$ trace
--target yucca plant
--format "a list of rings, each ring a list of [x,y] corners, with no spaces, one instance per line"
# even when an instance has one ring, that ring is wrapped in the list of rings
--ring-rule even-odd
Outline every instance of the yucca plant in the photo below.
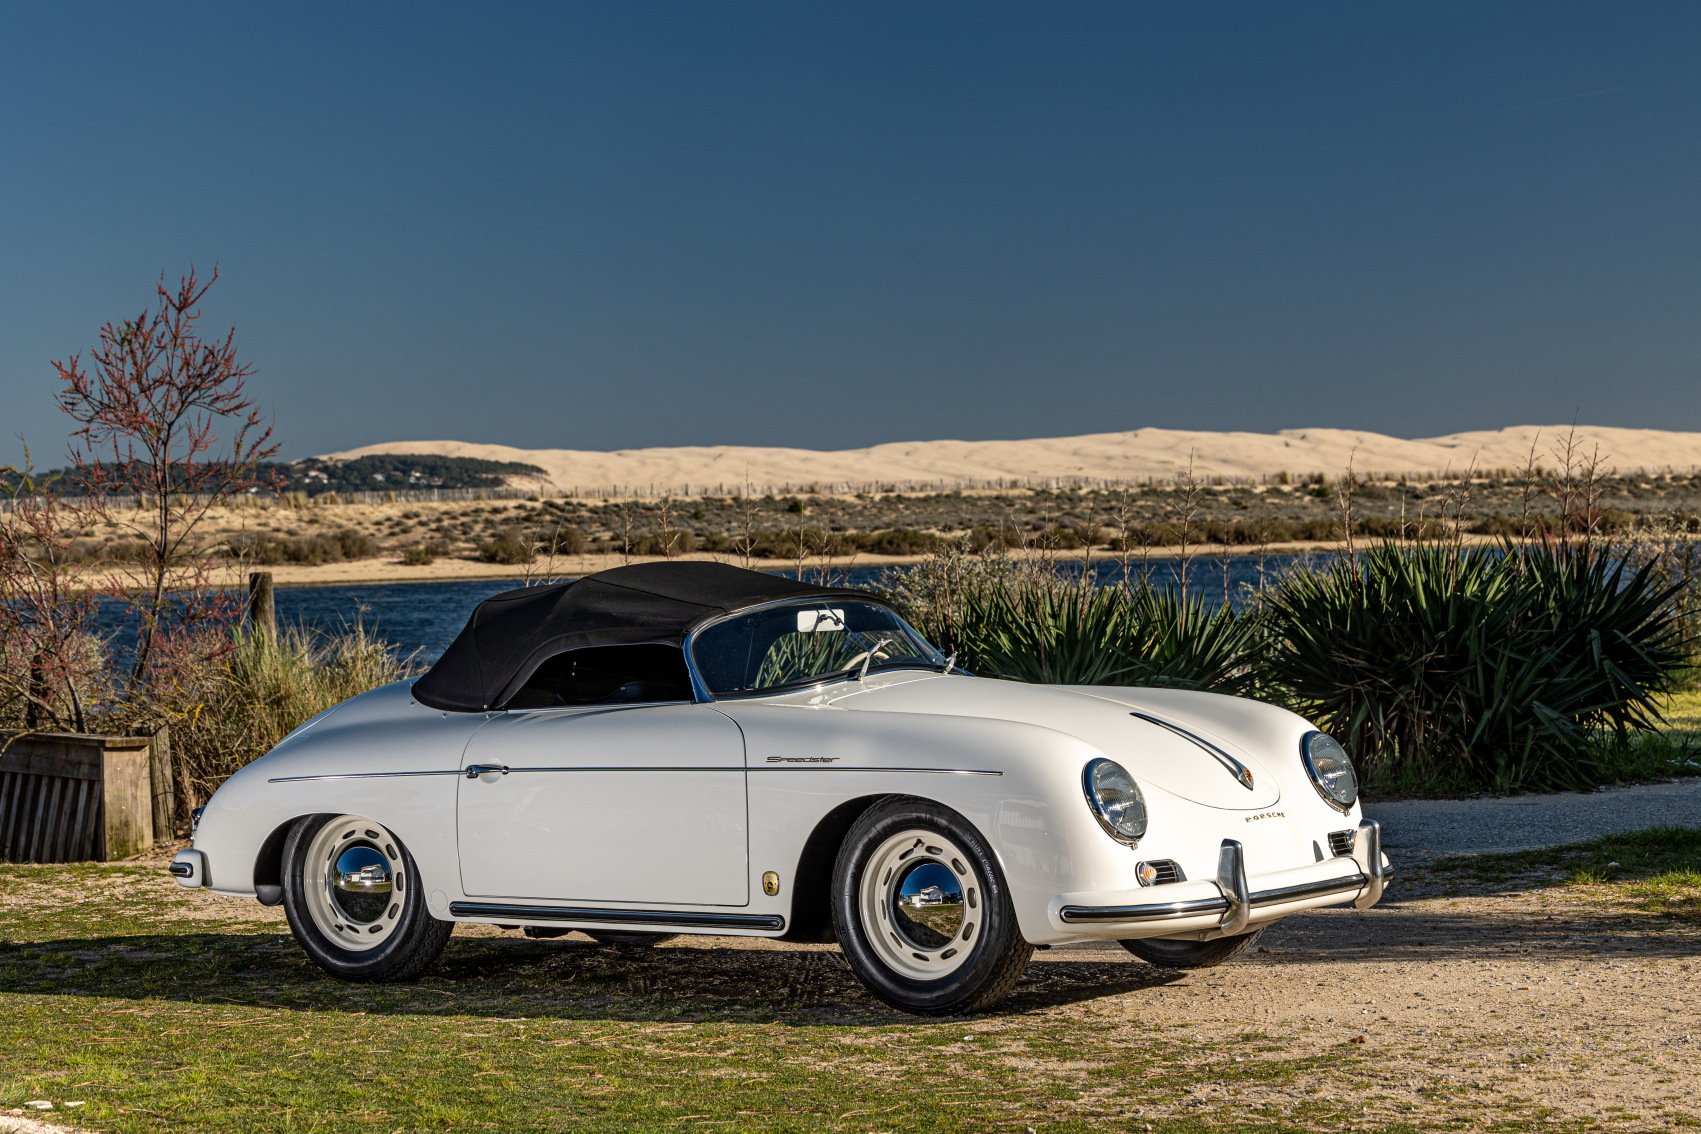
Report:
[[[1129,684],[1206,690],[1243,695],[1256,694],[1262,682],[1253,665],[1264,638],[1262,622],[1255,611],[1239,611],[1226,603],[1212,604],[1197,593],[1188,598],[1171,589],[1158,589],[1142,583],[1129,588],[1129,601],[1136,636],[1123,647],[1131,662],[1124,681]]]
[[[893,592],[927,636],[946,649],[956,651],[963,665],[979,674],[1038,683],[1147,685],[1243,692],[1252,686],[1249,664],[1260,636],[1256,619],[1225,606],[1212,607],[1200,596],[1189,598],[1142,583],[1098,587],[1086,578],[1069,578],[1046,566],[1000,560],[972,561],[949,555],[918,569],[919,576],[898,580]]]
[[[1385,546],[1285,580],[1266,601],[1270,644],[1264,668],[1298,711],[1318,721],[1354,752],[1373,791],[1557,790],[1591,785],[1600,732],[1618,734],[1657,721],[1656,697],[1670,686],[1684,658],[1684,641],[1672,614],[1673,591],[1597,547],[1468,549],[1433,544],[1422,548]]]
[[[1127,684],[1134,664],[1131,646],[1138,633],[1128,598],[1119,588],[1097,588],[1088,583],[1031,576],[968,590],[940,634],[948,648],[957,650],[964,665],[980,674],[1037,683],[1074,684]]]

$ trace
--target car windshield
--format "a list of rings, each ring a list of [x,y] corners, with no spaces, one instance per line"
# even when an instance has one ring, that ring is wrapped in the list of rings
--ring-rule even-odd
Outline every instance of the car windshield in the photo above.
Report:
[[[873,603],[837,601],[788,605],[753,611],[712,625],[695,635],[691,654],[702,681],[714,696],[746,695],[811,684],[836,677],[855,676],[867,661],[869,671],[900,667],[946,668],[946,658],[893,611]]]

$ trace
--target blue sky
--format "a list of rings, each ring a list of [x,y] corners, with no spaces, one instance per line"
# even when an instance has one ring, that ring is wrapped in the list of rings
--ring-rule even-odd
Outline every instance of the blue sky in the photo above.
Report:
[[[575,448],[741,443],[844,447],[898,439],[1053,435],[1148,426],[1261,430],[1333,424],[1407,435],[1560,420],[1701,430],[1701,4],[889,4],[733,3],[198,5],[0,3],[0,462],[18,458],[21,432],[48,465],[64,452],[49,360],[89,347],[101,322],[140,310],[158,274],[221,265],[206,323],[232,325],[290,457],[382,440],[441,437]]]

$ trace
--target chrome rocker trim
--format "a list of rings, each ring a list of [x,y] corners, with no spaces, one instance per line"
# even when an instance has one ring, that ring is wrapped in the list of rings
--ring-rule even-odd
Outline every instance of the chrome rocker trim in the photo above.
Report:
[[[574,923],[762,930],[781,931],[786,927],[783,916],[709,912],[663,911],[578,907],[533,906],[499,903],[453,902],[448,910],[453,917],[499,918],[521,924],[536,922],[570,922]]]
[[[1355,833],[1353,859],[1360,870],[1351,876],[1249,893],[1242,845],[1236,840],[1223,840],[1216,881],[1222,896],[1175,902],[1117,906],[1064,905],[1057,914],[1064,923],[1132,922],[1149,924],[1188,919],[1215,912],[1223,915],[1218,928],[1224,936],[1244,933],[1252,913],[1259,908],[1330,895],[1352,895],[1354,908],[1365,909],[1375,904],[1383,894],[1390,871],[1383,865],[1378,824],[1371,820],[1362,821]]]

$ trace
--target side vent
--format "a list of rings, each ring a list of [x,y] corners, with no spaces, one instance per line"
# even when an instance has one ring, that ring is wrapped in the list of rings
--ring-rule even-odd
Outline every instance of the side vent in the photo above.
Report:
[[[1151,886],[1175,883],[1184,880],[1184,876],[1178,864],[1172,860],[1153,860],[1137,864],[1137,875],[1142,885]]]
[[[1331,852],[1335,857],[1348,857],[1353,854],[1354,830],[1344,830],[1330,833],[1328,839]]]

